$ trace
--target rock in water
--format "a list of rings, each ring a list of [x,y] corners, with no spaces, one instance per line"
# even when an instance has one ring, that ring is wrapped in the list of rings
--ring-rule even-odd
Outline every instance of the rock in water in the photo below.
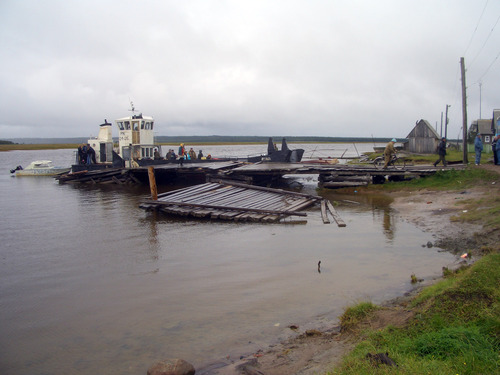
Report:
[[[195,371],[194,367],[189,363],[181,359],[165,359],[167,360],[160,361],[155,364],[148,369],[147,375],[194,375]]]

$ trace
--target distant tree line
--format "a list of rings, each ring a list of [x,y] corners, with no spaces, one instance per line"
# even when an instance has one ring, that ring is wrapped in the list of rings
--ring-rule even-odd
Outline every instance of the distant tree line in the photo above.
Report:
[[[4,140],[0,140],[0,144],[5,145],[9,144],[13,144],[15,143],[10,141]]]
[[[201,136],[155,136],[156,142],[165,144],[190,143],[267,143],[270,136],[223,136],[219,135]],[[284,137],[290,143],[318,143],[327,142],[350,143],[356,143],[371,142],[382,143],[390,141],[392,137],[388,138],[384,137],[332,137],[310,136],[272,136],[273,142],[279,144]],[[87,138],[74,137],[72,138],[12,138],[9,140],[0,140],[0,144],[76,144],[87,143]],[[398,138],[398,142],[403,142],[407,140],[402,138]],[[115,137],[113,139],[116,143],[119,139]]]
[[[212,135],[210,136],[156,136],[155,138],[158,143],[240,143],[267,143],[270,137],[266,136],[226,136]],[[391,138],[377,137],[379,138],[357,137],[331,137],[309,136],[273,136],[272,138],[274,142],[279,143],[284,137],[288,142],[297,143],[310,143],[333,142],[345,143],[362,142],[388,142]]]

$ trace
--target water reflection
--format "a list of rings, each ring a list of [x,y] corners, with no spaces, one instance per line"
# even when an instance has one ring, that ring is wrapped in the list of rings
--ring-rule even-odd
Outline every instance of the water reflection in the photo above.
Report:
[[[341,207],[348,207],[351,209],[356,210],[356,205],[358,205],[357,209],[365,210],[367,206],[371,208],[374,222],[381,222],[382,226],[382,231],[385,236],[388,243],[393,243],[396,233],[398,222],[394,215],[390,206],[393,200],[389,195],[385,194],[366,192],[362,194],[358,194],[356,189],[329,190],[325,189],[319,194],[331,200],[339,202]]]

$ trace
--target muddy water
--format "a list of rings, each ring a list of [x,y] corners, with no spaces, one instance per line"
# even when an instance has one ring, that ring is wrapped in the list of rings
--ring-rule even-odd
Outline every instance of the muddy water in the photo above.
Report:
[[[337,210],[347,224],[346,228],[322,224],[318,206],[309,211],[306,224],[269,225],[180,220],[144,212],[138,207],[140,199],[148,193],[147,188],[79,187],[58,184],[51,178],[11,178],[7,169],[38,159],[51,159],[61,164],[72,156],[70,149],[53,151],[0,153],[0,260],[0,374],[56,374],[67,373],[90,374],[145,374],[148,367],[157,360],[167,357],[182,357],[199,368],[227,356],[238,358],[240,354],[259,349],[291,334],[287,324],[298,324],[301,329],[332,324],[345,306],[361,300],[378,302],[398,296],[411,288],[410,274],[428,279],[440,275],[441,267],[455,262],[454,256],[421,246],[433,239],[428,234],[392,216],[388,198],[336,194],[332,191],[320,192],[338,204]],[[315,195],[316,182],[312,176],[289,180],[290,186]],[[320,273],[316,264],[321,260]]]

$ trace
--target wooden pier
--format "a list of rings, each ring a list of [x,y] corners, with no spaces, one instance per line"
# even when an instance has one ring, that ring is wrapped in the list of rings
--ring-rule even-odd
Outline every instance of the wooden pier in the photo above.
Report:
[[[445,170],[462,169],[466,166],[462,164],[450,165],[446,167],[436,167],[424,165],[411,166],[407,166],[401,169],[390,167],[386,169],[378,169],[372,164],[337,164],[331,165],[327,164],[287,163],[256,163],[237,167],[225,173],[226,177],[236,177],[241,179],[245,178],[248,182],[265,179],[271,180],[286,175],[315,174],[319,176],[319,183],[320,187],[344,187],[365,185],[369,183],[382,183],[387,180],[392,181],[399,181],[419,177],[423,177],[435,174],[438,171]]]
[[[302,210],[318,203],[328,208],[333,219],[337,222],[338,226],[346,226],[330,202],[321,197],[294,192],[236,183],[211,182],[198,185],[157,195],[157,200],[151,199],[145,200],[140,207],[149,210],[157,210],[169,214],[194,217],[235,221],[270,222],[283,222],[291,216],[304,217],[308,215]],[[324,224],[330,222],[326,213],[326,209],[322,209],[322,216]]]
[[[387,180],[396,181],[432,175],[438,171],[445,170],[461,169],[465,168],[465,164],[456,164],[445,167],[437,167],[423,165],[409,166],[399,169],[393,167],[383,170],[378,169],[372,164],[361,164],[357,165],[345,164],[282,163],[249,163],[233,161],[217,161],[219,162],[189,163],[180,164],[173,163],[154,165],[155,176],[159,184],[170,183],[177,181],[186,181],[192,184],[196,184],[216,180],[226,180],[268,186],[274,181],[286,175],[318,175],[319,187],[333,188],[366,185],[370,183],[383,183]],[[135,182],[148,183],[148,167],[138,167],[140,168],[106,169],[65,174],[57,177],[60,183],[120,183]]]

